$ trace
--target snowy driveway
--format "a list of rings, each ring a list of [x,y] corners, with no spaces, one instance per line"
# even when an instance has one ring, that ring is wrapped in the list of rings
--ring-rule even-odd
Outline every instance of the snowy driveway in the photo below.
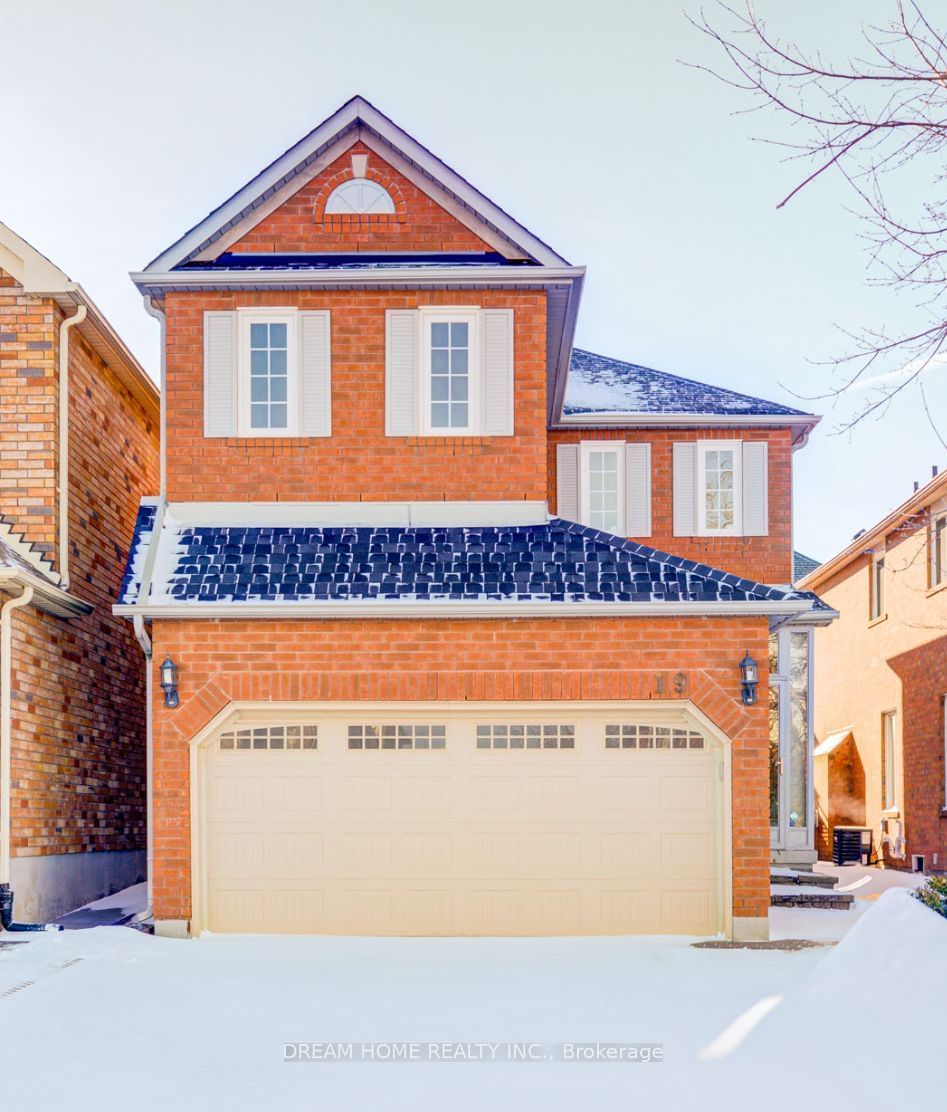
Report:
[[[801,1087],[819,1083],[807,1065],[794,1083],[795,1066],[809,1062],[816,1032],[833,1018],[812,1013],[813,970],[846,947],[793,952],[695,949],[681,941],[630,939],[535,940],[270,938],[257,936],[221,936],[195,941],[157,940],[123,927],[43,936],[0,953],[0,1066],[6,1104],[28,1110],[203,1109],[252,1110],[529,1109],[687,1108],[799,1108]],[[452,1043],[663,1043],[663,1063],[541,1061],[284,1062],[284,1043]],[[700,1060],[699,1053],[753,1005],[785,996],[785,1000],[733,1054],[714,1060]],[[834,1077],[871,1069],[872,1040],[864,1040]],[[887,912],[887,896],[859,922],[850,939]],[[947,936],[941,920],[915,902],[907,919],[919,914]],[[910,1032],[919,1054],[932,1052],[924,1038]],[[767,1023],[783,1032],[775,1042],[765,1037]],[[865,964],[854,955],[844,968]]]

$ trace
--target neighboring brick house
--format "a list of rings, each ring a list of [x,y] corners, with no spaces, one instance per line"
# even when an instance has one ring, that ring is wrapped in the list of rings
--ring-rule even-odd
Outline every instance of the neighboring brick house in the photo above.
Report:
[[[145,878],[145,675],[131,626],[111,613],[140,499],[158,482],[159,427],[157,389],[82,289],[5,225],[0,224],[0,601],[2,700],[0,707],[0,883],[13,889],[17,921],[45,921],[99,896]]]
[[[670,932],[765,937],[769,902],[771,745],[789,761],[788,716],[771,718],[766,695],[772,643],[776,690],[789,681],[789,647],[832,613],[791,586],[791,458],[818,419],[785,406],[572,349],[584,269],[570,264],[363,99],[354,98],[132,278],[164,324],[165,484],[141,511],[118,613],[148,622],[153,645],[154,729],[154,912],[159,933],[239,930],[387,934],[490,934]],[[758,662],[761,699],[742,701],[740,664],[747,653]],[[808,791],[808,726],[798,758]],[[811,852],[811,832],[796,824],[802,852]]]
[[[945,776],[945,711],[947,687],[947,472],[935,476],[877,524],[859,533],[844,550],[805,577],[800,586],[817,590],[840,614],[839,621],[817,635],[816,781],[819,855],[830,859],[834,826],[869,826],[877,855],[888,866],[947,872],[947,780]]]

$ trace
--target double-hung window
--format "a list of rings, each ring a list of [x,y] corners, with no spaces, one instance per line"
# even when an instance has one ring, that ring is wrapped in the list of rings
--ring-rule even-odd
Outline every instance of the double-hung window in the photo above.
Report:
[[[580,521],[591,527],[615,534],[623,533],[624,475],[624,443],[586,442],[581,444]]]
[[[241,436],[293,435],[296,431],[297,393],[297,342],[298,318],[293,312],[240,311],[238,410]]]
[[[742,443],[719,441],[699,444],[698,448],[697,465],[697,510],[699,531],[703,535],[740,535],[742,527]]]
[[[475,435],[479,433],[479,310],[423,310],[421,314],[421,432],[430,435]]]

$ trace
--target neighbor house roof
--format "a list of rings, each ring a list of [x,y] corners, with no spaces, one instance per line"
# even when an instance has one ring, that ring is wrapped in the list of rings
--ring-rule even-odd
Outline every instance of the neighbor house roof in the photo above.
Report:
[[[28,550],[24,545],[8,535],[0,535],[0,590],[20,593],[25,587],[33,588],[35,606],[61,617],[72,617],[90,612],[91,606],[69,594],[60,587],[57,574],[48,569],[46,564]]]
[[[793,551],[793,582],[797,582],[809,574],[820,566],[820,561],[814,559],[798,551]]]
[[[818,417],[786,405],[576,348],[572,355],[562,411],[561,425],[623,425],[627,426],[678,423],[706,425],[796,425],[804,437],[818,421]]]
[[[70,317],[81,306],[85,306],[87,316],[77,327],[90,345],[153,416],[157,416],[159,404],[158,388],[83,288],[31,245],[4,224],[0,222],[0,268],[8,272],[29,294],[52,299]]]
[[[884,541],[885,537],[913,517],[925,512],[933,504],[947,498],[947,470],[934,475],[926,485],[914,491],[910,497],[870,528],[860,531],[847,546],[834,556],[806,574],[799,585],[807,589],[816,589],[854,560],[858,559]]]
[[[723,611],[793,614],[822,607],[814,596],[749,580],[581,525],[555,518],[538,523],[466,527],[431,525],[185,525],[168,512],[157,529],[154,506],[141,507],[118,609],[140,605],[146,611],[240,610],[259,605],[277,607],[288,616],[301,605],[318,605],[343,617],[354,604],[364,604],[360,612],[390,613],[414,604],[418,609],[446,603],[468,608],[481,604],[552,605],[566,614],[576,612],[576,605],[669,608],[682,612]],[[142,590],[142,571],[156,533],[158,542],[150,583]]]

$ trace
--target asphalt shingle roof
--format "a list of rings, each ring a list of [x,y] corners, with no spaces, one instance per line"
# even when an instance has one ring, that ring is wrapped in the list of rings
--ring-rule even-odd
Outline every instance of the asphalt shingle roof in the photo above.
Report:
[[[793,556],[793,581],[797,582],[821,566],[821,562],[806,555],[798,551],[794,551]]]
[[[563,416],[603,413],[696,414],[722,416],[806,416],[804,412],[784,405],[579,349],[574,349],[572,357],[563,410]]]
[[[149,601],[171,603],[258,602],[343,602],[347,600],[471,600],[581,602],[700,602],[771,601],[810,597],[783,588],[768,586],[561,519],[553,519],[545,524],[477,527],[363,526],[198,526],[170,524],[171,535],[163,537]],[[141,566],[154,525],[154,507],[144,506],[140,514],[122,587],[121,602],[134,603],[138,597]]]

